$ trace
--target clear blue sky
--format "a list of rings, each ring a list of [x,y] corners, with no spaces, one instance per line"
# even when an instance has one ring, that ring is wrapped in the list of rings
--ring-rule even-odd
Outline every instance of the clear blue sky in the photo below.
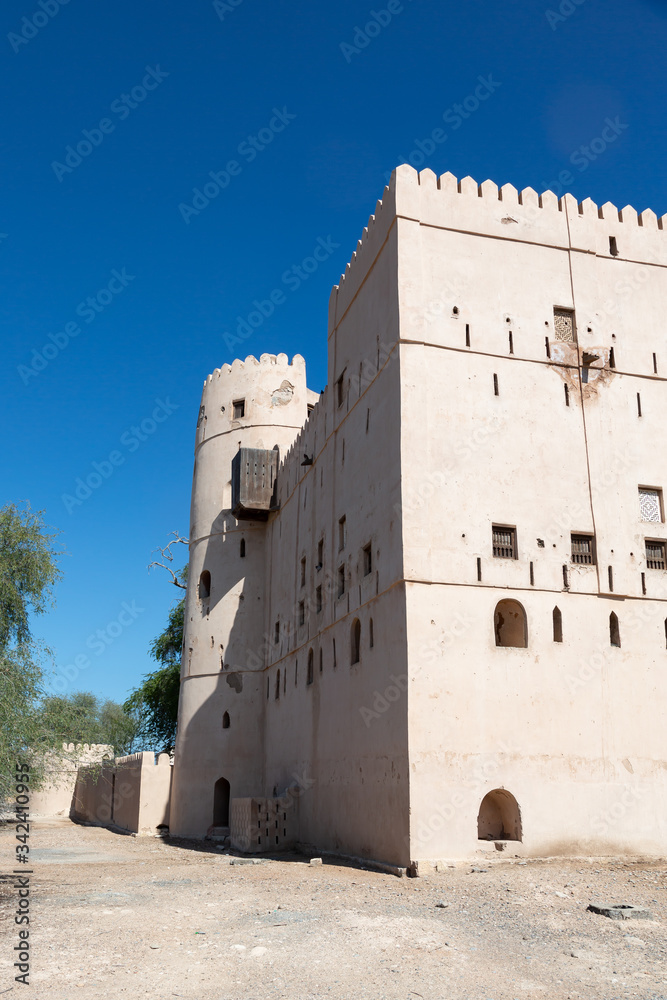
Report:
[[[307,360],[310,387],[319,391],[325,384],[327,301],[395,164],[406,159],[441,172],[557,191],[563,170],[575,196],[665,213],[667,3],[663,0],[567,0],[550,8],[535,0],[361,2],[357,0],[230,0],[226,3],[110,0],[6,0],[1,17],[3,139],[0,217],[3,449],[0,504],[27,498],[59,530],[66,550],[55,610],[36,622],[36,632],[54,648],[58,670],[86,661],[59,689],[86,690],[121,701],[153,665],[146,652],[178,594],[161,572],[146,573],[152,552],[174,529],[187,535],[194,432],[202,383],[209,371],[237,355],[300,352]],[[286,301],[237,349],[229,339],[239,320],[278,287]],[[310,255],[319,238],[329,243],[331,254],[299,287],[283,275]],[[75,485],[96,471],[101,483],[79,504]],[[472,98],[481,78],[488,83],[481,103]],[[207,183],[215,198],[192,201]]]

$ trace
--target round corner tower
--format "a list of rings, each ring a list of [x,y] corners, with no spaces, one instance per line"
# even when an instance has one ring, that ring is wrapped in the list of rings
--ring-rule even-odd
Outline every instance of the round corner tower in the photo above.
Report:
[[[197,424],[190,527],[188,587],[186,597],[178,722],[170,821],[172,834],[202,838],[211,826],[227,827],[230,797],[251,797],[260,786],[263,764],[262,714],[266,521],[271,510],[269,481],[261,475],[274,476],[278,458],[289,449],[308,417],[305,359],[296,354],[290,364],[286,355],[263,355],[258,360],[251,356],[215,370],[205,381]],[[239,465],[246,472],[252,459],[259,487],[249,508],[238,502]],[[234,464],[237,483],[232,484]]]

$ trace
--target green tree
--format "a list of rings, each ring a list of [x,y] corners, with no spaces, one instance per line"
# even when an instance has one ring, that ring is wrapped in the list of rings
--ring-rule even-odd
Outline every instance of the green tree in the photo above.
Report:
[[[42,614],[53,602],[53,588],[61,576],[57,563],[59,553],[55,550],[56,533],[47,529],[42,511],[33,512],[28,503],[21,506],[10,504],[0,508],[0,801],[11,793],[15,764],[29,762],[32,768],[31,785],[38,788],[44,776],[43,753],[54,745],[54,733],[44,726],[39,710],[44,660],[51,654],[34,640],[31,629],[31,616]]]
[[[136,714],[140,720],[137,738],[146,749],[170,752],[174,749],[180,686],[180,665],[183,639],[185,596],[169,611],[167,627],[155,638],[149,650],[151,657],[161,665],[159,669],[144,676],[142,685],[132,692],[122,707],[129,714]],[[177,585],[184,586],[187,579],[187,566],[176,577]]]
[[[51,696],[44,699],[40,708],[41,719],[46,730],[53,734],[54,741],[62,742],[106,744],[113,747],[114,755],[119,756],[132,752],[138,728],[138,719],[135,714],[128,712],[119,704],[110,700],[102,700],[89,692],[75,692],[65,697]]]

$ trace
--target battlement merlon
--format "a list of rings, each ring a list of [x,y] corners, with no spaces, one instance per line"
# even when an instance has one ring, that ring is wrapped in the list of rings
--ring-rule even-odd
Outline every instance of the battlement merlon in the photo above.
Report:
[[[226,363],[209,374],[204,383],[204,390],[213,383],[227,376],[240,377],[242,378],[259,374],[268,369],[287,369],[295,374],[303,372],[305,378],[305,359],[299,354],[295,354],[291,363],[287,355],[283,353],[276,355],[265,353],[260,356],[259,360],[253,355],[249,355],[243,360],[237,358],[230,364]]]
[[[630,206],[619,209],[609,202],[599,206],[588,198],[580,203],[569,193],[559,199],[551,190],[539,195],[530,187],[519,192],[511,183],[500,186],[489,180],[479,183],[469,176],[459,180],[449,172],[438,177],[430,168],[419,172],[405,163],[395,169],[337,286],[332,289],[329,310],[329,335],[355,297],[384,244],[395,219],[401,218],[444,229],[577,251],[609,257],[611,237],[616,237],[618,259],[667,266],[667,216],[658,217],[650,208],[640,213]]]

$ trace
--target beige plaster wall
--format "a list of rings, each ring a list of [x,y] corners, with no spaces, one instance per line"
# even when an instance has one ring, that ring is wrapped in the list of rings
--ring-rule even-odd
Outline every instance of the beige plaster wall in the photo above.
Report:
[[[586,205],[584,218],[572,199],[540,208],[528,193],[524,205],[487,185],[439,180],[402,169],[397,197],[401,333],[403,515],[410,678],[411,856],[415,859],[461,856],[486,845],[477,842],[477,814],[484,794],[502,786],[514,794],[522,811],[523,845],[508,843],[507,850],[532,854],[641,852],[661,854],[667,845],[665,740],[667,573],[645,568],[644,537],[665,538],[665,525],[640,521],[638,485],[663,486],[663,465],[656,443],[666,414],[661,378],[653,372],[653,352],[659,353],[659,317],[667,289],[665,245],[656,226],[644,233],[631,213],[600,219]],[[497,648],[493,625],[495,605],[502,597],[520,600],[528,616],[528,648]],[[580,348],[554,342],[553,306],[575,308]],[[596,532],[597,565],[577,566],[571,562],[571,532]],[[492,557],[492,524],[517,526],[518,559]],[[601,358],[585,384],[579,367],[583,349]],[[610,646],[609,615],[613,611],[620,621],[622,648]],[[563,616],[563,643],[554,642],[552,613],[557,605]],[[620,254],[610,258],[608,236],[616,234]],[[642,393],[642,416],[638,418],[636,392]],[[613,594],[609,588],[608,565],[613,567]]]
[[[158,826],[169,826],[169,808],[171,791],[172,769],[168,754],[160,754],[156,762],[153,752],[142,752],[106,762],[98,767],[83,767],[79,769],[74,796],[73,815],[77,819],[98,825],[113,825],[131,832],[142,834],[154,833]]]
[[[30,814],[35,817],[69,816],[73,805],[73,798],[77,777],[78,767],[93,762],[99,762],[113,756],[113,748],[107,745],[63,743],[62,754],[49,754],[47,760],[47,772],[45,784],[41,790],[32,792],[30,802]]]

